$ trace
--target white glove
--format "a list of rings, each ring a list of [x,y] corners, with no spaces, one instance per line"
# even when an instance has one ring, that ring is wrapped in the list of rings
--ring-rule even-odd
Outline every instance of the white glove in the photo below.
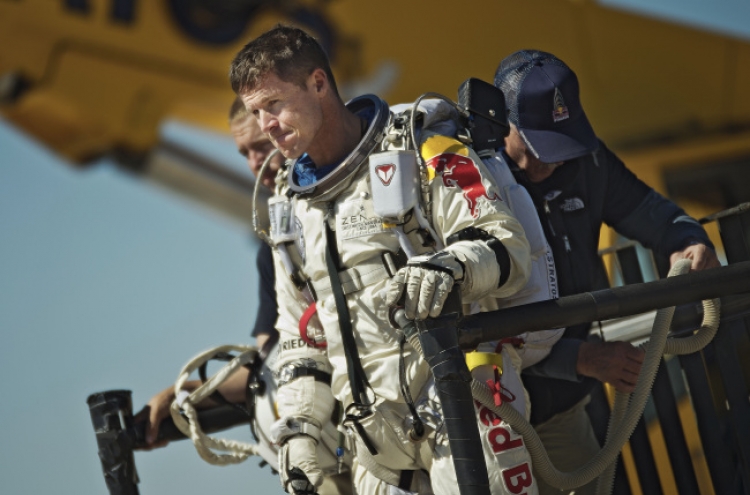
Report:
[[[308,435],[297,435],[286,440],[279,451],[279,473],[282,486],[286,492],[295,495],[317,495],[317,489],[323,481],[323,474],[318,463],[316,453],[317,441]]]
[[[399,270],[391,281],[386,294],[386,303],[391,306],[395,305],[404,294],[404,315],[411,320],[417,319],[422,320],[428,317],[435,317],[439,315],[455,281],[463,280],[464,268],[455,256],[445,251],[435,253],[416,256],[409,259],[406,266]]]

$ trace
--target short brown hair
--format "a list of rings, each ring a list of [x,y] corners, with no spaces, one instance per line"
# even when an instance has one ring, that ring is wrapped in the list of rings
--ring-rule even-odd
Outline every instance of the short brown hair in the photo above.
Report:
[[[292,83],[304,88],[309,75],[318,68],[324,70],[336,95],[338,95],[336,84],[330,66],[329,59],[320,44],[311,36],[301,29],[280,24],[246,44],[237,54],[231,63],[229,75],[232,88],[237,95],[243,91],[253,90],[266,75],[273,72],[283,81]]]

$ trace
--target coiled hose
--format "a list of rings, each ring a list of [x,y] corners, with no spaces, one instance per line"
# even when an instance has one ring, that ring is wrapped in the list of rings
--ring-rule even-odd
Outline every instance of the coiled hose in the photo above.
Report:
[[[663,354],[686,354],[699,351],[709,343],[715,335],[719,324],[719,299],[703,301],[704,315],[701,328],[691,337],[677,339],[667,338],[675,307],[663,308],[657,312],[650,341],[642,345],[646,350],[643,366],[632,394],[617,392],[609,423],[606,442],[598,454],[577,470],[570,472],[562,472],[555,468],[535,430],[525,418],[508,403],[503,402],[499,407],[495,405],[493,394],[487,385],[476,380],[472,381],[472,392],[475,399],[507,422],[515,431],[523,436],[535,469],[539,476],[549,484],[560,489],[569,490],[583,485],[601,475],[597,488],[599,495],[611,493],[614,471],[614,463],[622,448],[632,434],[641,416],[650,392]],[[691,260],[679,260],[672,268],[668,276],[680,275],[689,272]],[[410,344],[421,353],[419,342],[415,335],[409,338]]]
[[[255,233],[262,241],[266,242],[269,246],[273,247],[274,245],[268,234],[269,234],[268,230],[259,225],[259,219],[257,203],[258,198],[260,195],[261,179],[270,165],[273,158],[280,152],[278,149],[274,149],[265,159],[255,179],[255,183],[252,204],[252,226]]]

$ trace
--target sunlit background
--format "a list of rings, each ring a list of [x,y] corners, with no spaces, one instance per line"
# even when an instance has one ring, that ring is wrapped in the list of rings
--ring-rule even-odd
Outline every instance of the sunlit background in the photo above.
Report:
[[[74,494],[106,494],[85,398],[92,392],[121,388],[132,390],[136,410],[151,396],[174,381],[181,366],[197,352],[218,344],[251,342],[249,334],[257,309],[255,262],[257,243],[246,224],[124,171],[105,158],[82,171],[4,119],[0,121],[0,408],[0,492],[7,495]],[[218,468],[202,462],[189,442],[182,441],[157,451],[136,454],[141,494],[281,493],[277,478],[255,458],[241,465]],[[602,0],[600,4],[744,40],[750,40],[750,4],[745,1],[653,0]],[[247,174],[227,132],[203,130],[173,121],[160,125],[160,138],[195,149],[232,170]],[[448,30],[448,19],[463,17],[457,4],[455,13],[447,13],[441,34],[473,29],[469,19]],[[423,34],[425,52],[436,28],[420,24],[415,18],[413,28]],[[228,433],[239,439],[250,439],[241,428]],[[399,77],[386,64],[381,77]],[[497,19],[497,29],[503,29],[503,22],[519,22],[513,19]],[[372,81],[369,86],[387,85],[388,81]],[[426,81],[421,88],[425,91],[432,89]],[[488,60],[488,68],[498,60]]]

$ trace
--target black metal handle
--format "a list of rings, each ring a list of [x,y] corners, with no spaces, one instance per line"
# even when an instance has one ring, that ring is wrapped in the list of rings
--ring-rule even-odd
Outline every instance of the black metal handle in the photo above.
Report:
[[[548,300],[500,310],[474,314],[462,319],[459,331],[460,347],[465,350],[474,350],[479,343],[496,341],[530,331],[551,328],[561,328],[576,324],[628,316],[653,310],[717,297],[750,292],[750,260],[726,266],[690,273],[653,282],[633,284],[621,287],[573,295],[554,300]]]
[[[138,480],[133,453],[132,440],[128,434],[129,429],[133,427],[132,402],[131,392],[127,390],[114,390],[90,395],[87,400],[96,437],[99,457],[101,461],[105,482],[109,491],[110,495],[138,495],[139,491],[137,486]]]
[[[458,342],[458,321],[461,316],[461,305],[459,288],[455,287],[444,306],[443,311],[439,317],[416,322],[424,358],[429,364],[434,377],[436,390],[442,405],[443,415],[458,481],[460,495],[490,495],[489,479],[479,432],[471,389],[472,376],[466,365],[465,358]]]
[[[202,431],[207,434],[225,430],[241,424],[246,424],[250,422],[250,418],[248,414],[231,405],[221,405],[213,408],[198,411],[198,418]],[[164,419],[159,426],[159,431],[157,437],[157,441],[165,440],[170,441],[182,440],[187,438],[177,427],[171,417]],[[133,448],[138,449],[147,447],[145,440],[145,436],[146,422],[136,422],[128,433],[133,438]]]
[[[144,448],[148,446],[145,441],[146,421],[135,422],[133,417],[131,390],[112,390],[89,395],[87,400],[97,441],[98,449],[106,485],[111,495],[139,495],[137,474],[133,453],[134,449]],[[205,433],[214,433],[242,424],[250,423],[250,416],[235,407],[223,405],[218,407],[199,411],[198,417],[201,427]],[[161,422],[157,439],[172,441],[187,438],[175,425],[170,416]]]

